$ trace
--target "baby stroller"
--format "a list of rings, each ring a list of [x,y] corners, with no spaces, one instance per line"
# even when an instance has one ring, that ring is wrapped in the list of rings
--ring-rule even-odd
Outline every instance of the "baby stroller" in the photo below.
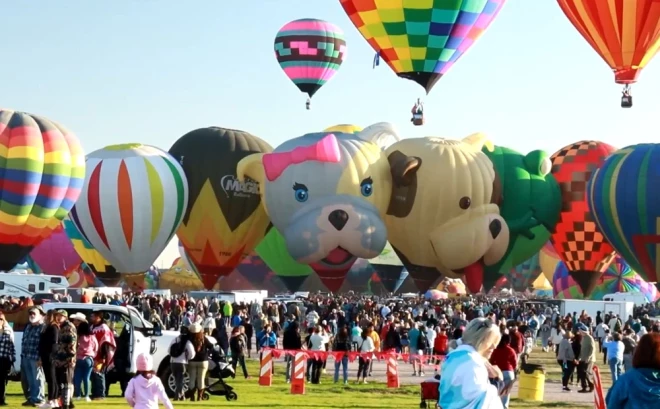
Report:
[[[233,387],[224,382],[224,379],[234,376],[234,370],[227,362],[226,358],[221,351],[214,351],[211,355],[209,362],[208,378],[213,379],[217,379],[217,381],[213,383],[207,382],[208,386],[206,387],[202,396],[202,400],[210,400],[210,395],[219,396],[225,396],[227,401],[234,401],[238,399],[238,396]]]

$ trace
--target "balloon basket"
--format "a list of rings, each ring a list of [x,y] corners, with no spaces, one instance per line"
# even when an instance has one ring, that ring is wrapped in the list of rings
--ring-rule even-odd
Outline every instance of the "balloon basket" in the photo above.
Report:
[[[631,95],[625,95],[621,97],[621,107],[624,108],[631,108],[633,105],[633,100]]]

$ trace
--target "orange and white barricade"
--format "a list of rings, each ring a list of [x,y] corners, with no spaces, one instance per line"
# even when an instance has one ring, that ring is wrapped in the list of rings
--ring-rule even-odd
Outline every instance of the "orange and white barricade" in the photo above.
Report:
[[[397,356],[393,353],[387,355],[386,362],[386,366],[387,388],[399,388],[400,386],[398,371]]]
[[[594,365],[593,367],[594,381],[594,409],[606,409],[606,407],[603,390],[600,373],[598,367]]]
[[[273,355],[271,350],[263,350],[261,357],[260,365],[259,386],[272,386],[273,359]]]
[[[292,368],[291,385],[290,394],[305,394],[305,380],[307,358],[306,354],[301,352],[297,352],[294,356],[294,360]]]

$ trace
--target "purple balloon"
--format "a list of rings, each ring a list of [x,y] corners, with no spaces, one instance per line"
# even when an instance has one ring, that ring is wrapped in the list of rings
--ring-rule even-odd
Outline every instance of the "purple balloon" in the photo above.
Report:
[[[81,264],[82,260],[75,249],[62,226],[63,225],[59,225],[48,238],[43,241],[30,252],[30,256],[36,264],[40,267],[44,274],[64,276],[66,272],[75,268]]]

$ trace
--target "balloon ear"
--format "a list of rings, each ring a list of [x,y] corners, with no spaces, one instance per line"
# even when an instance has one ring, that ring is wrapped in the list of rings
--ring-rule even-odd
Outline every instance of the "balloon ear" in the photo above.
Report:
[[[537,174],[541,176],[547,176],[551,171],[552,167],[552,163],[546,152],[539,150],[529,152],[524,158],[525,168],[532,174]]]
[[[484,147],[490,152],[494,151],[494,147],[493,143],[489,140],[485,134],[481,133],[476,133],[471,135],[464,138],[462,142],[471,146],[475,148],[475,150],[481,151]]]
[[[237,179],[242,182],[244,182],[246,178],[250,178],[258,183],[260,187],[260,193],[263,194],[263,185],[265,178],[265,172],[263,164],[263,153],[256,153],[245,157],[239,162],[236,169]]]
[[[398,132],[392,123],[380,122],[369,126],[357,134],[360,139],[377,144],[383,151],[391,145],[401,140]]]

